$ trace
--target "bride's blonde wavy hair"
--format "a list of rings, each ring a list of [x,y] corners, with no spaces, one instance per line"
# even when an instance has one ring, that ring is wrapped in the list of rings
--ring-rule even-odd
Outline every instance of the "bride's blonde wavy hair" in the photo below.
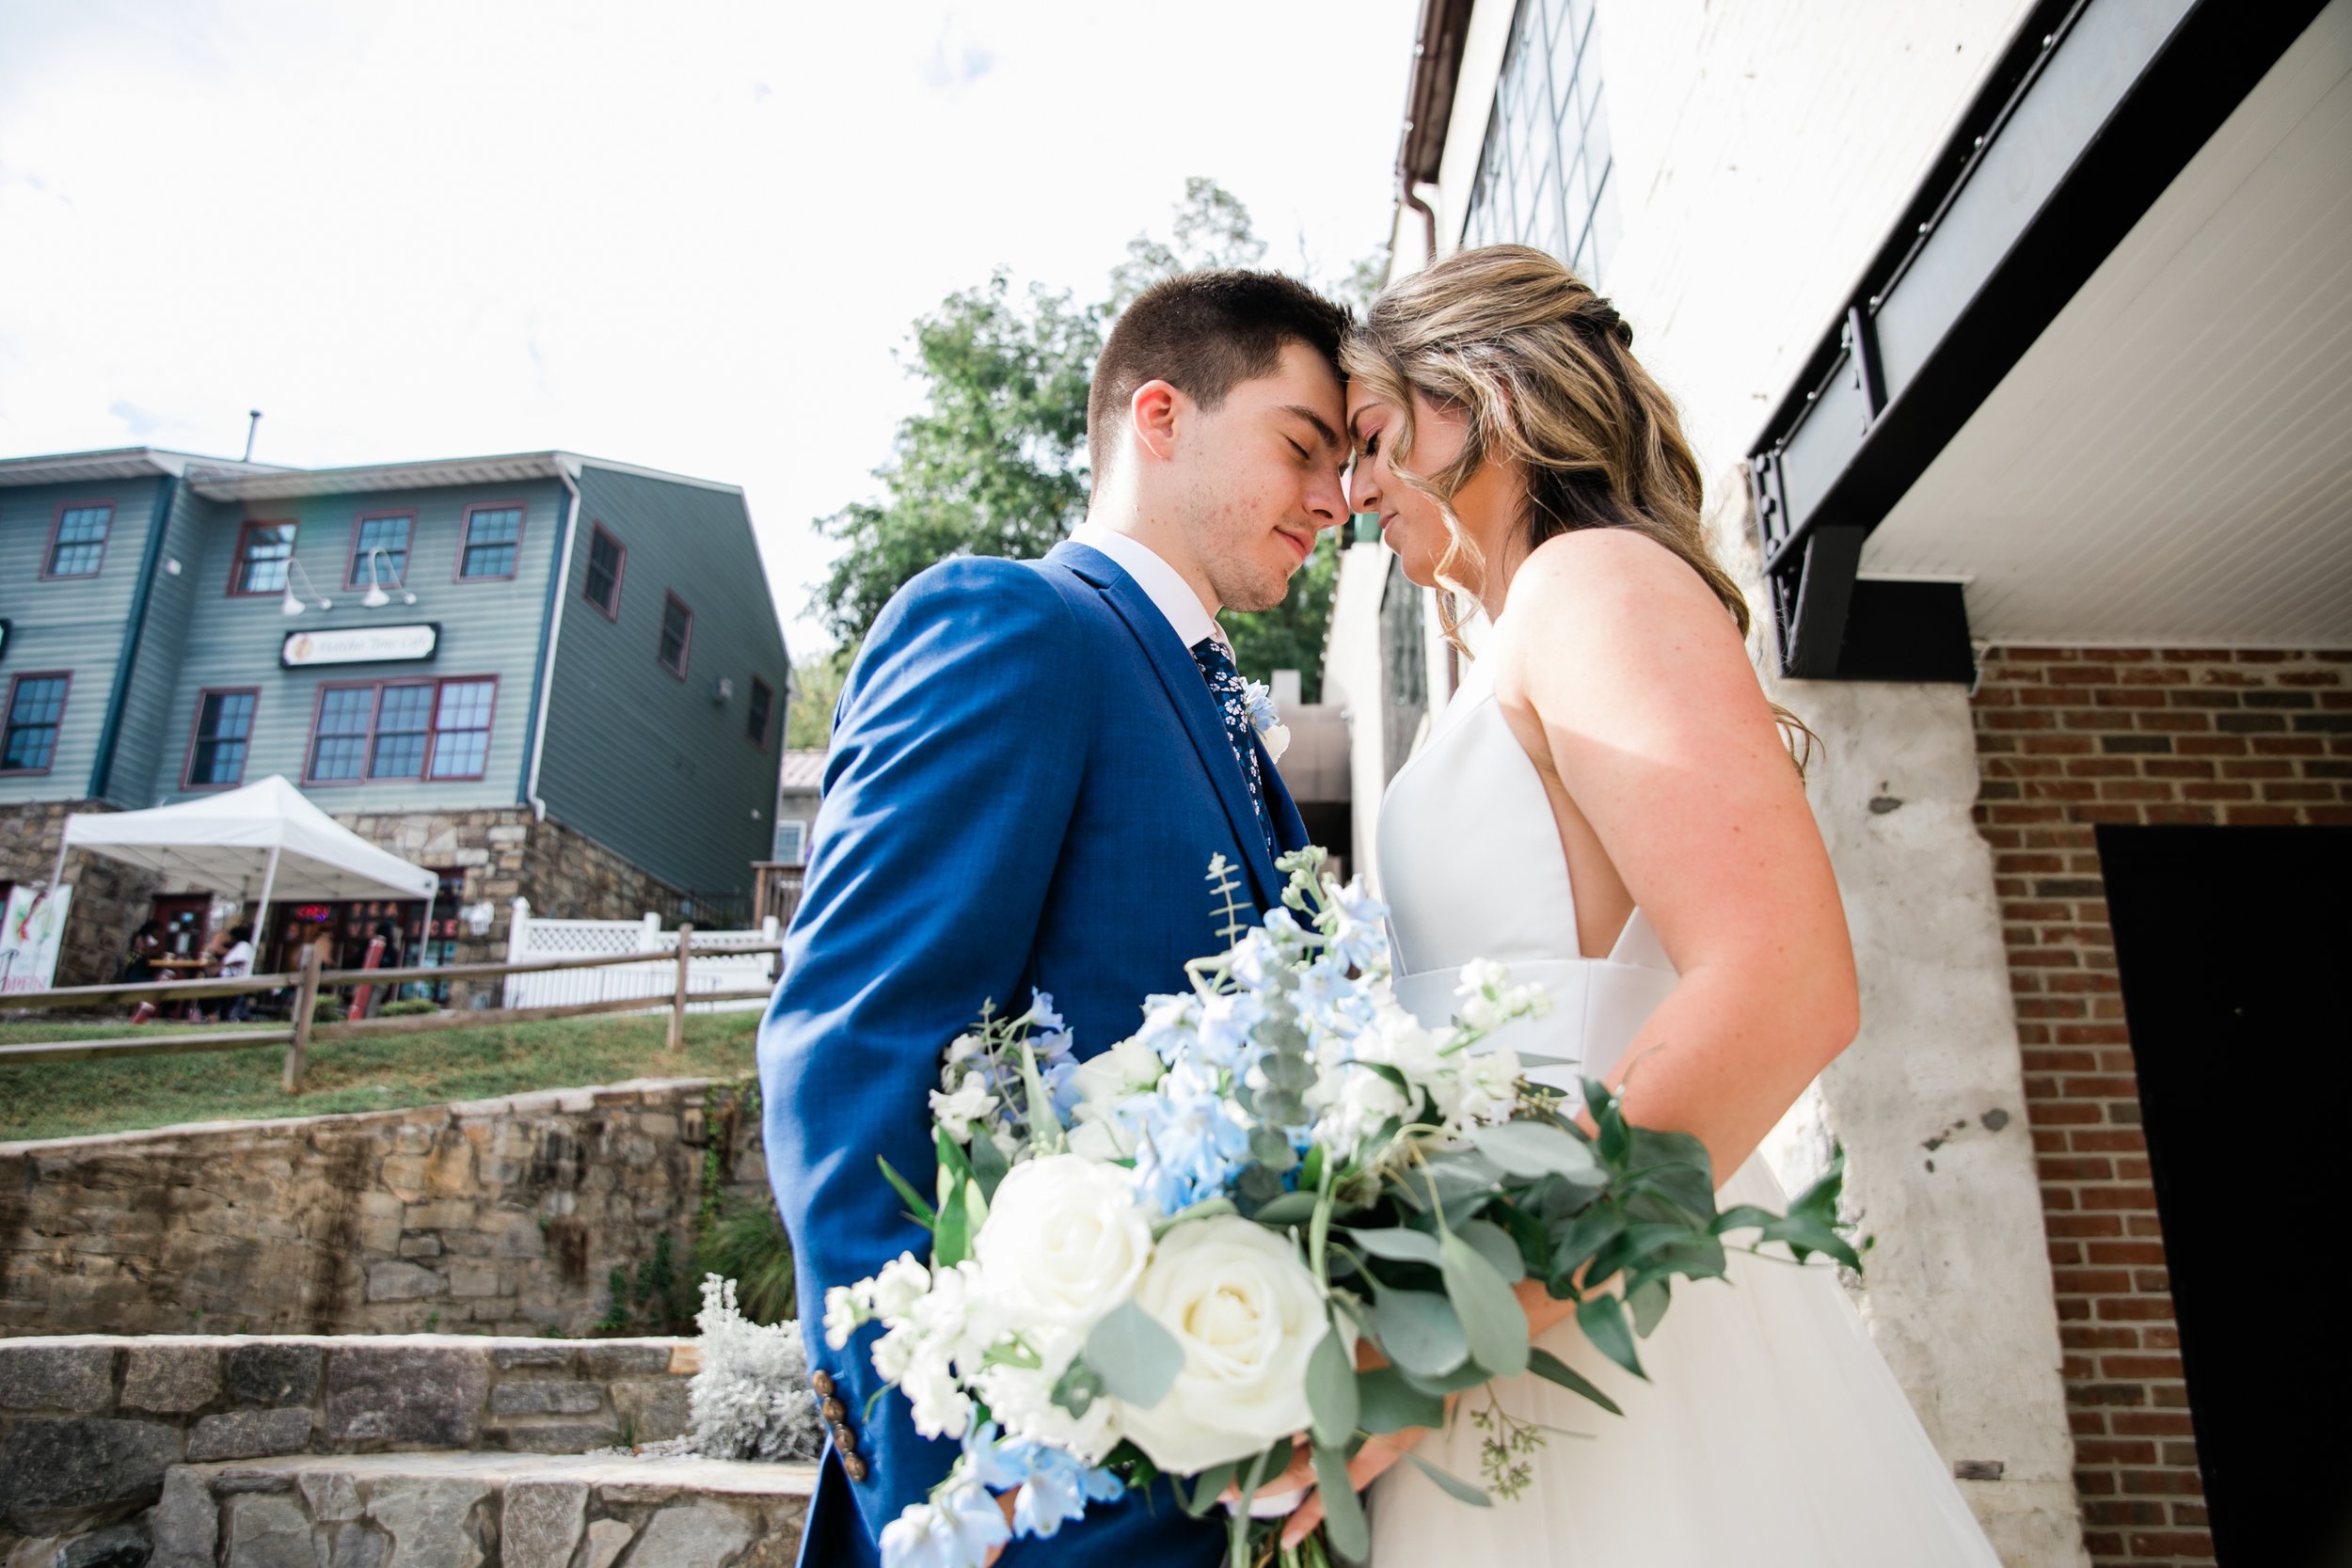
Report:
[[[1645,534],[1688,564],[1724,604],[1744,638],[1751,629],[1750,610],[1736,582],[1711,554],[1702,521],[1701,473],[1672,401],[1631,353],[1632,330],[1610,303],[1555,258],[1529,246],[1494,245],[1463,250],[1384,290],[1342,345],[1343,373],[1398,411],[1386,436],[1391,471],[1436,504],[1450,539],[1436,569],[1444,634],[1461,652],[1465,571],[1483,576],[1486,563],[1454,511],[1452,499],[1492,457],[1515,458],[1525,476],[1525,515],[1519,543],[1528,554],[1555,534],[1610,527]],[[1436,472],[1422,474],[1409,465],[1415,436],[1412,392],[1466,416],[1465,442],[1457,458]],[[1773,706],[1795,749],[1811,732],[1783,707]]]

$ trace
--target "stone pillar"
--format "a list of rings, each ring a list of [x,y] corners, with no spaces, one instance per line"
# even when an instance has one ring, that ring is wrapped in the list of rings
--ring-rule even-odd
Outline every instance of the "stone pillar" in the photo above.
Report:
[[[1953,685],[1778,681],[1771,657],[1759,655],[1768,690],[1820,736],[1808,770],[1808,793],[1834,863],[1854,942],[1862,989],[1862,1033],[1777,1129],[1765,1152],[1788,1186],[1808,1182],[1823,1166],[1832,1138],[1845,1147],[1849,1212],[1874,1241],[1858,1302],[1872,1335],[2010,1568],[2074,1568],[2084,1563],[2057,1317],[1991,854],[1972,821],[1979,772],[1967,690]],[[1720,484],[1710,524],[1719,554],[1742,583],[1752,606],[1767,607],[1743,475]]]

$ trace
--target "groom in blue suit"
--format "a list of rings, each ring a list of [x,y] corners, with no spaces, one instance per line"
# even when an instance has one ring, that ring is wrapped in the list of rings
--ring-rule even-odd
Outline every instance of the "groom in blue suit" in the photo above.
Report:
[[[1263,912],[1279,898],[1275,857],[1307,842],[1300,819],[1251,723],[1216,612],[1273,608],[1323,530],[1344,521],[1341,308],[1279,275],[1214,271],[1170,279],[1136,298],[1108,338],[1094,373],[1088,414],[1094,491],[1088,520],[1042,561],[949,559],[910,581],[877,619],[850,673],[838,706],[805,890],[786,942],[785,973],[758,1036],[771,1179],[793,1242],[812,1382],[832,1432],[800,1554],[803,1568],[876,1564],[882,1529],[941,1480],[958,1449],[915,1433],[904,1397],[883,1389],[870,1364],[871,1326],[832,1352],[818,1323],[826,1291],[873,1275],[904,1251],[928,1259],[929,1240],[880,1176],[880,1157],[928,1194],[935,1172],[928,1103],[946,1048],[989,1004],[1019,1011],[1034,987],[1053,994],[1083,1056],[1097,1053],[1138,1026],[1144,996],[1183,988],[1184,960],[1220,950],[1205,872],[1214,854],[1245,870],[1245,888]],[[1207,1568],[1220,1560],[1221,1531],[1175,1509],[1164,1483],[1007,1551],[1012,1563]]]

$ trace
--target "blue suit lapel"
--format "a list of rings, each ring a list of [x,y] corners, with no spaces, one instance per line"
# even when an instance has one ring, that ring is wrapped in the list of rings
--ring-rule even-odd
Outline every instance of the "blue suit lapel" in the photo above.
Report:
[[[1278,904],[1281,881],[1265,847],[1242,771],[1225,732],[1222,715],[1191,654],[1151,598],[1107,557],[1085,546],[1064,540],[1046,558],[1070,569],[1097,587],[1141,645],[1211,779],[1243,854],[1260,908],[1272,909]],[[1292,825],[1298,818],[1261,752],[1262,776],[1267,781],[1270,811],[1279,797]]]

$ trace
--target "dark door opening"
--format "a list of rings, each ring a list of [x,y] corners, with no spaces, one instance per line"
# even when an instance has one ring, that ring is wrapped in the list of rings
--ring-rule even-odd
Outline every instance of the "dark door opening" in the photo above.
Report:
[[[2352,1035],[2343,984],[2352,948],[2352,830],[2332,828],[2100,827],[2097,834],[2216,1556],[2222,1568],[2339,1568],[2352,1558],[2352,1430],[2342,1418],[2352,1385],[2338,1341],[2342,1291],[2344,1149],[2352,1140]]]

